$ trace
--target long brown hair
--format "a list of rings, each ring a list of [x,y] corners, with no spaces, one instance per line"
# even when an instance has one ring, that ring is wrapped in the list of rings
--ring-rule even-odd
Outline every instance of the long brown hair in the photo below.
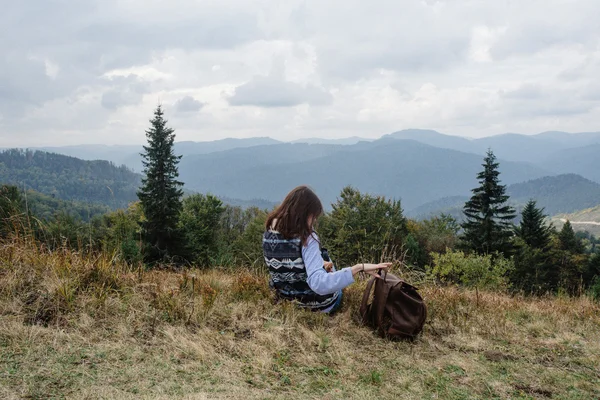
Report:
[[[308,221],[309,217],[317,218],[323,214],[323,207],[321,201],[313,191],[307,186],[298,186],[288,193],[283,201],[268,217],[265,226],[266,230],[273,229],[281,233],[287,239],[299,237],[304,246],[312,232],[312,226],[310,226]]]

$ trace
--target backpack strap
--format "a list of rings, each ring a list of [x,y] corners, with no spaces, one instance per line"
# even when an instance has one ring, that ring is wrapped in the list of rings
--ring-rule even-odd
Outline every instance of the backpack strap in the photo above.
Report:
[[[381,284],[383,285],[382,290],[379,297],[377,298],[378,304],[376,319],[377,328],[379,332],[382,337],[388,333],[383,330],[383,318],[386,307],[385,308],[391,289],[394,286],[389,284],[384,280]]]
[[[384,275],[381,277],[383,288],[383,290],[378,297],[372,301],[377,301],[378,305],[377,312],[374,323],[381,336],[385,336],[386,332],[383,331],[382,325],[386,302],[392,287],[392,285],[387,284],[386,279],[387,275],[385,271],[379,271],[379,276]],[[360,308],[360,312],[363,322],[367,324],[368,302],[373,286],[378,278],[374,277],[370,279],[364,292]]]
[[[363,323],[366,323],[368,306],[368,301],[376,278],[374,277],[370,279],[364,292],[360,308],[360,314],[362,318]]]

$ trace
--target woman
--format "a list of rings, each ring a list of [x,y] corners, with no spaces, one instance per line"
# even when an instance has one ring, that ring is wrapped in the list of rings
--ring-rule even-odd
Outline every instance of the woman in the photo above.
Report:
[[[323,215],[323,208],[320,200],[312,190],[305,186],[299,186],[290,192],[279,207],[268,216],[263,239],[263,252],[271,277],[270,284],[280,298],[295,301],[303,308],[330,313],[337,310],[341,306],[342,289],[353,283],[355,274],[363,272],[377,277],[377,270],[389,268],[390,263],[374,264],[362,263],[337,271],[329,264],[324,262],[321,252],[319,239],[314,231],[314,224],[319,216]]]

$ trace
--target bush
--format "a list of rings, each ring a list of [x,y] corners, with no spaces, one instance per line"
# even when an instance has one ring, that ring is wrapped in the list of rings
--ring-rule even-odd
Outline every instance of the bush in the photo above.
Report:
[[[512,260],[505,259],[501,256],[466,254],[460,251],[448,251],[444,254],[432,254],[433,262],[433,266],[428,268],[428,275],[445,283],[454,283],[463,285],[468,287],[489,289],[496,290],[506,289],[509,285],[507,276],[514,268],[514,264]]]
[[[332,205],[333,211],[322,218],[319,223],[319,230],[323,243],[330,247],[332,255],[339,266],[352,264],[358,261],[367,262],[378,262],[384,259],[397,259],[402,257],[402,245],[407,233],[406,221],[399,201],[385,199],[385,197],[362,194],[357,190],[347,186],[342,191],[339,200]]]
[[[217,235],[219,244],[219,248],[218,265],[253,266],[264,265],[263,261],[262,244],[262,236],[267,216],[267,212],[256,207],[250,207],[246,209],[230,206],[226,206],[221,218]]]
[[[184,239],[192,260],[201,266],[209,266],[212,259],[218,254],[218,246],[217,237],[218,227],[221,216],[225,209],[220,199],[211,195],[194,194],[184,199],[183,206],[179,221],[179,228],[183,232]]]

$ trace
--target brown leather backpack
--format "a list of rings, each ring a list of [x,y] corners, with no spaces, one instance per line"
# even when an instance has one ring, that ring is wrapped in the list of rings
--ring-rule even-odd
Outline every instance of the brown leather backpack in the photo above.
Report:
[[[403,281],[398,277],[381,270],[380,275],[382,279],[371,278],[366,287],[361,304],[360,311],[363,323],[377,330],[380,336],[389,339],[413,339],[422,331],[427,315],[426,305],[415,287]],[[373,285],[375,288],[372,302],[368,304]]]

